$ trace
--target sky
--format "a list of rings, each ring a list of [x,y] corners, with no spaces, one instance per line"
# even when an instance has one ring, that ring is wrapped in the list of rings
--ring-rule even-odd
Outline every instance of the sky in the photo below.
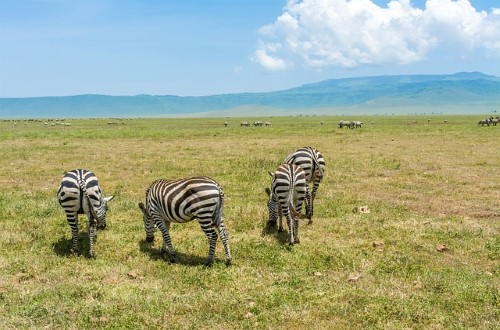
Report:
[[[194,96],[248,92],[264,92],[281,90],[329,79],[368,76],[410,74],[448,74],[473,70],[500,77],[500,0],[207,0],[0,0],[0,97],[22,97],[61,96],[87,94],[136,95],[140,94]]]

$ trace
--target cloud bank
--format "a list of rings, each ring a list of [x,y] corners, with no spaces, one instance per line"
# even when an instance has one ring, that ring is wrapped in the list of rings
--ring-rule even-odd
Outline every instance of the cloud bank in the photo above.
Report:
[[[490,12],[477,11],[468,0],[426,0],[425,10],[414,7],[409,0],[392,0],[384,7],[380,7],[370,0],[290,0],[285,7],[282,15],[273,23],[262,27],[259,31],[261,39],[251,59],[269,70],[286,70],[300,65],[308,68],[319,69],[328,67],[353,68],[369,65],[406,64],[421,61],[427,58],[431,52],[440,49],[453,52],[459,55],[477,51],[484,52],[486,56],[500,57],[500,8],[492,8]]]

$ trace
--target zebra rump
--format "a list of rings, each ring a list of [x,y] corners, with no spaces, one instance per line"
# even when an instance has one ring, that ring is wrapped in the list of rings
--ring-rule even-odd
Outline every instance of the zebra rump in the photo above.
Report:
[[[151,243],[154,239],[154,233],[157,227],[163,235],[161,254],[168,250],[170,262],[176,262],[175,251],[170,237],[169,230],[171,223],[185,223],[197,219],[209,242],[209,250],[206,265],[211,265],[214,261],[217,238],[217,230],[223,243],[226,256],[226,265],[232,264],[227,232],[223,220],[224,193],[219,184],[209,177],[194,177],[189,179],[171,180],[156,180],[146,191],[146,204],[139,202],[139,207],[143,213],[144,228],[146,233],[146,240]]]
[[[301,210],[306,194],[307,185],[305,171],[299,166],[287,164],[281,164],[274,173],[268,172],[272,176],[271,189],[265,188],[269,198],[268,202],[269,218],[269,224],[274,226],[279,218],[278,232],[283,231],[282,216],[286,218],[288,229],[289,227],[289,244],[300,243],[298,227],[299,227],[299,218]]]
[[[314,201],[318,188],[324,176],[326,163],[321,153],[313,147],[302,147],[291,153],[285,158],[283,163],[296,165],[301,167],[305,171],[307,188],[306,197],[306,214],[311,224],[314,211]],[[311,192],[309,186],[312,181],[314,185]]]
[[[94,246],[97,229],[106,229],[106,219],[107,203],[115,196],[104,197],[98,182],[98,180],[94,173],[85,169],[76,169],[65,173],[57,192],[58,201],[65,213],[72,232],[72,248],[74,252],[78,252],[78,214],[87,214],[89,225],[89,253],[91,257],[95,257]]]

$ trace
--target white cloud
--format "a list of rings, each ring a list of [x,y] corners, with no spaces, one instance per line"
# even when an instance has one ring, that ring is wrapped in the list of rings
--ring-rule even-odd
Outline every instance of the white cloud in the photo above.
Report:
[[[380,7],[370,0],[290,0],[284,10],[274,23],[262,27],[259,31],[262,37],[252,59],[269,70],[282,70],[290,68],[297,64],[311,68],[336,67],[353,68],[367,65],[404,64],[422,61],[433,51],[441,47],[458,52],[459,56],[478,49],[485,51],[490,55],[500,56],[500,16],[500,9],[494,7],[490,13],[476,10],[468,0],[427,0],[425,10],[414,7],[409,0],[392,0],[384,7]]]
[[[275,43],[268,43],[264,45],[260,45],[259,49],[256,50],[252,59],[255,62],[257,62],[265,68],[271,71],[275,71],[284,70],[290,67],[285,60],[276,56],[270,55],[279,51],[281,47],[281,44]]]

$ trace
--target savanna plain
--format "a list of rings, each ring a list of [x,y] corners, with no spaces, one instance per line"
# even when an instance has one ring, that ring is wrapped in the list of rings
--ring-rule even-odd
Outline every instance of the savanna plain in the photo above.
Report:
[[[265,118],[124,119],[110,125],[108,119],[65,119],[70,125],[45,125],[43,121],[0,121],[0,329],[52,328],[57,329],[115,328],[216,329],[446,329],[453,328],[500,329],[499,299],[500,251],[500,127],[477,127],[480,116],[380,116],[352,118],[365,122],[361,129],[338,128],[340,117],[298,116]],[[160,255],[161,238],[158,232],[152,245],[146,242],[141,212],[136,205],[145,198],[145,190],[155,179],[206,175],[218,181],[225,191],[224,221],[230,236],[233,264],[226,268],[220,239],[212,268],[203,267],[209,244],[196,221],[171,226],[171,237],[178,256],[174,265]],[[313,146],[323,154],[327,168],[315,202],[314,223],[300,222],[301,244],[287,245],[287,227],[282,234],[267,226],[268,214],[264,189],[270,185],[269,173],[292,151],[303,146]],[[65,171],[80,168],[92,170],[97,176],[105,195],[114,195],[107,216],[107,229],[98,232],[94,259],[88,257],[87,217],[80,216],[79,254],[71,253],[71,233],[64,214],[56,199],[56,190]],[[271,121],[271,127],[239,127],[241,121]],[[355,212],[364,205],[370,213]]]

